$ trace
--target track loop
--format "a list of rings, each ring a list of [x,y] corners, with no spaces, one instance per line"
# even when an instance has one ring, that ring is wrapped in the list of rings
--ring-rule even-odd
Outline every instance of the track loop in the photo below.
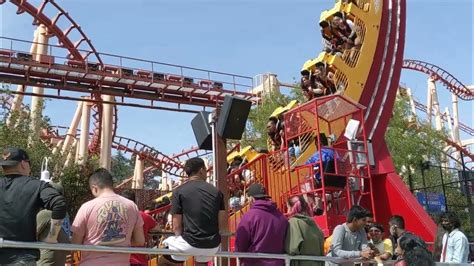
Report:
[[[53,0],[43,0],[36,8],[30,1],[24,0],[11,0],[9,1],[18,7],[16,14],[29,13],[33,18],[33,25],[45,25],[48,31],[48,36],[53,36],[57,38],[60,45],[69,51],[69,57],[72,59],[82,61],[94,61],[103,64],[101,59],[90,39],[85,34],[81,28],[72,18],[68,13]],[[58,23],[61,17],[64,17],[68,25],[67,29],[61,29]],[[75,41],[71,40],[69,36],[74,29],[79,33],[79,40]],[[52,9],[57,13],[52,20],[45,12],[46,8]],[[85,46],[83,50],[88,50],[93,52],[91,53],[81,54],[79,50],[79,46],[84,43]],[[92,54],[96,58],[88,58]],[[1,5],[7,1],[0,1]]]
[[[461,99],[470,101],[474,99],[474,95],[472,91],[468,87],[462,83],[452,75],[445,70],[437,66],[423,61],[417,60],[411,60],[407,59],[403,61],[403,68],[417,71],[422,72],[431,76],[446,86],[448,90],[457,95]]]

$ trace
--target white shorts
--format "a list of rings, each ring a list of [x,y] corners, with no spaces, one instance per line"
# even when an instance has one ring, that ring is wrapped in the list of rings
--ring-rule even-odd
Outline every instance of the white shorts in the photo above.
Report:
[[[168,249],[172,251],[177,251],[193,255],[196,262],[201,263],[205,263],[211,260],[219,249],[219,246],[215,248],[197,248],[190,245],[180,236],[170,236],[163,242]],[[188,256],[171,255],[171,259],[178,261],[185,261],[190,257]]]

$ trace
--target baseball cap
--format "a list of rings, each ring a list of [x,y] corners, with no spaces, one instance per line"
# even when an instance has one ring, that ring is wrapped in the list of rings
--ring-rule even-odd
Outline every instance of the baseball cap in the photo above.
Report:
[[[24,161],[29,161],[29,157],[25,150],[17,148],[8,148],[4,149],[2,154],[0,157],[0,166],[14,166],[18,165],[21,161],[26,160]]]
[[[260,184],[253,184],[251,185],[250,185],[247,191],[247,195],[256,199],[261,199],[270,198],[270,196],[266,194],[265,188]]]

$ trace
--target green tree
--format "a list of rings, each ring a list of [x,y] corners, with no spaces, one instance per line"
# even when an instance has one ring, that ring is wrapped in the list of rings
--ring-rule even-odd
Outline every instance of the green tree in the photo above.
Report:
[[[111,172],[114,179],[114,184],[118,184],[124,180],[132,176],[134,171],[134,165],[132,162],[132,160],[124,156],[124,155],[121,151],[117,151],[119,152],[111,158]]]
[[[5,119],[0,122],[0,148],[13,147],[21,148],[28,151],[30,158],[31,171],[33,175],[40,176],[41,164],[44,157],[53,157],[51,151],[46,142],[38,138],[29,140],[29,136],[32,136],[31,121],[28,112],[20,111],[22,112],[14,112],[10,117],[10,124],[16,126],[7,126]],[[48,128],[48,123],[44,120],[40,122],[42,128]],[[54,158],[54,162],[58,161],[59,158]]]
[[[402,95],[397,97],[393,112],[385,138],[393,161],[398,173],[400,173],[405,183],[409,186],[416,192],[445,194],[446,198],[446,204],[449,210],[456,211],[462,220],[463,225],[462,227],[467,234],[473,234],[470,219],[473,219],[467,210],[468,208],[468,202],[466,196],[462,194],[461,187],[458,183],[453,183],[458,177],[458,173],[456,169],[447,169],[442,167],[447,160],[444,150],[446,146],[447,133],[443,131],[437,131],[426,121],[414,121],[408,99]],[[432,213],[432,218],[436,219],[437,215]],[[445,185],[443,190],[443,182]]]
[[[394,106],[393,115],[390,121],[385,137],[386,142],[391,153],[392,158],[396,168],[399,173],[410,167],[415,168],[419,168],[423,162],[428,161],[435,165],[440,165],[443,161],[443,149],[445,146],[446,133],[434,130],[426,121],[418,121],[418,123],[407,118],[413,117],[407,97],[398,96]]]
[[[242,142],[243,146],[250,145],[254,147],[266,148],[267,144],[266,143],[267,138],[266,127],[269,118],[276,108],[280,106],[284,107],[286,105],[291,101],[291,98],[282,94],[274,92],[270,94],[266,95],[262,98],[262,103],[255,107],[251,109],[245,131],[243,137]]]
[[[39,179],[41,175],[41,165],[43,158],[50,157],[49,168],[53,181],[61,183],[64,188],[66,198],[69,208],[69,214],[73,217],[82,203],[92,198],[89,188],[88,182],[88,178],[94,169],[98,168],[98,159],[92,156],[86,161],[84,166],[77,165],[73,163],[64,168],[65,156],[53,155],[52,150],[52,144],[50,144],[49,139],[31,138],[33,132],[31,126],[31,122],[29,114],[25,109],[11,114],[10,119],[10,126],[6,126],[6,118],[0,121],[0,148],[11,147],[21,148],[27,151],[30,158],[31,172],[31,176]],[[40,123],[40,127],[44,129],[49,128],[49,118],[44,118]],[[5,117],[10,115],[7,109]]]

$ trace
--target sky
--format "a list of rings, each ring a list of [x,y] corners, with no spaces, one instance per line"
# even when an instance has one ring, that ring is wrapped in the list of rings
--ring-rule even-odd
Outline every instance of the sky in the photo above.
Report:
[[[218,1],[214,0],[157,0],[139,1],[109,0],[56,0],[74,19],[83,29],[98,51],[114,54],[249,76],[269,72],[277,74],[280,81],[289,82],[298,77],[302,65],[306,60],[316,57],[321,49],[321,38],[317,23],[322,10],[333,8],[333,1],[301,0]],[[474,44],[473,23],[474,8],[472,0],[407,0],[407,20],[405,58],[423,60],[439,66],[451,73],[466,85],[474,84]],[[173,154],[196,144],[190,123],[193,114],[125,107],[118,107],[118,135],[125,136],[150,145],[166,154]],[[32,41],[34,28],[28,15],[17,15],[14,4],[6,3],[0,6],[0,35]],[[76,102],[53,100],[47,102],[46,113],[55,125],[70,125],[76,106]],[[415,97],[422,103],[426,103],[427,75],[404,70],[400,81],[414,90]],[[474,128],[474,108],[472,102],[460,101],[460,116],[463,123]],[[442,110],[446,107],[451,107],[449,91],[438,84],[438,93]]]

